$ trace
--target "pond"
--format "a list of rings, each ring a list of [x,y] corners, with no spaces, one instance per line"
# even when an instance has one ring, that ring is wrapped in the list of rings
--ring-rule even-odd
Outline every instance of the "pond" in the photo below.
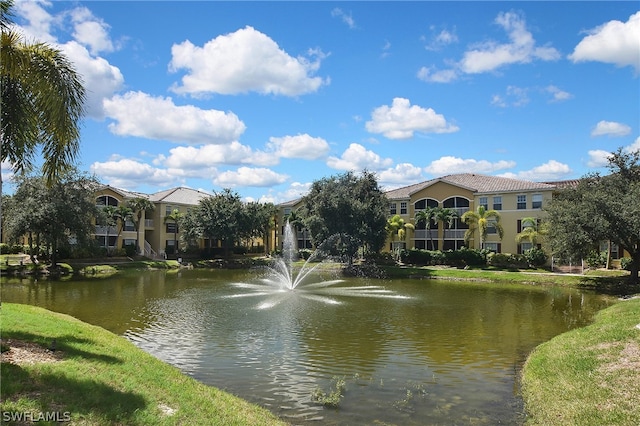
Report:
[[[565,331],[588,324],[596,312],[614,302],[608,298],[577,289],[452,281],[348,279],[334,285],[330,296],[311,289],[306,293],[293,291],[279,295],[259,291],[259,271],[185,270],[178,272],[157,271],[128,273],[113,278],[62,281],[2,279],[2,301],[37,305],[55,311],[62,312],[126,337],[139,347],[205,383],[227,391],[266,408],[292,424],[518,424],[524,421],[518,378],[523,361],[535,346]],[[314,400],[314,393],[330,394],[341,382],[345,388],[337,407],[326,407]],[[366,292],[368,286],[392,291],[380,297],[381,291]]]

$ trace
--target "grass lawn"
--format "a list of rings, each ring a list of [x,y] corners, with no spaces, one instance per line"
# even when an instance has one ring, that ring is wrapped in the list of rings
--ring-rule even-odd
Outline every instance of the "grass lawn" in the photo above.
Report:
[[[529,425],[630,425],[640,425],[640,297],[621,302],[598,313],[593,324],[558,336],[536,348],[528,358],[523,371],[523,392]]]
[[[176,424],[227,425],[272,425],[285,424],[268,411],[215,388],[207,386],[183,374],[176,368],[162,362],[136,347],[130,342],[101,328],[84,323],[71,317],[28,305],[2,303],[0,310],[3,352],[9,344],[13,349],[3,353],[1,368],[1,408],[4,423],[6,416],[27,413],[34,419],[47,413],[59,413],[58,420],[70,415],[72,424],[91,425],[119,424],[124,425],[172,425]],[[39,355],[35,357],[20,356],[20,345],[31,345],[30,353]],[[55,351],[47,350],[55,339]],[[23,361],[4,362],[13,357]]]

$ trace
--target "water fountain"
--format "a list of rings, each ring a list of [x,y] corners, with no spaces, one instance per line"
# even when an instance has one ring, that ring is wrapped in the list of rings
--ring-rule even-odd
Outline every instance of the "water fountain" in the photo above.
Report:
[[[341,279],[335,279],[315,281],[310,278],[318,278],[318,274],[313,274],[321,264],[318,260],[323,255],[322,250],[318,249],[307,259],[299,270],[295,270],[294,264],[298,257],[297,239],[293,227],[288,221],[284,228],[282,256],[274,260],[267,270],[266,276],[260,279],[260,284],[248,283],[233,283],[237,287],[252,291],[234,295],[230,297],[267,296],[267,300],[257,306],[258,309],[271,308],[292,297],[299,297],[327,304],[341,304],[339,298],[344,296],[357,297],[369,297],[407,299],[407,297],[399,295],[381,286],[374,286],[370,285],[350,287],[338,286],[345,281]]]

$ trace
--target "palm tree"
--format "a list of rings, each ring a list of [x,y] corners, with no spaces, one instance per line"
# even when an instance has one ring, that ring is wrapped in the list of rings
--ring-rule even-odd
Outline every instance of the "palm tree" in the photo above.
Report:
[[[434,210],[433,217],[435,222],[442,225],[442,245],[440,249],[442,251],[444,248],[444,243],[445,237],[444,232],[444,228],[445,222],[450,229],[455,222],[458,217],[456,210],[449,208],[445,208],[435,207]]]
[[[476,229],[479,229],[480,241],[480,249],[484,248],[484,244],[490,227],[494,227],[498,233],[501,240],[504,234],[504,230],[500,222],[500,213],[495,210],[488,210],[482,205],[478,207],[476,212],[470,210],[464,213],[461,217],[462,222],[469,225],[469,229],[465,232],[464,239],[467,248],[471,239],[472,239]]]
[[[178,253],[178,244],[177,235],[179,231],[179,224],[180,220],[184,217],[184,214],[179,211],[179,209],[174,209],[169,215],[165,216],[165,224],[169,219],[175,223],[174,230],[174,245],[175,243],[174,249],[176,256]]]
[[[125,205],[120,205],[115,209],[115,214],[116,222],[121,225],[117,228],[117,235],[116,242],[120,236],[121,232],[123,231],[127,221],[132,219],[133,215],[133,210],[129,207]]]
[[[419,210],[415,215],[414,219],[417,226],[424,224],[426,230],[429,234],[430,239],[431,243],[431,249],[434,250],[433,237],[430,231],[432,222],[437,225],[434,217],[437,207],[427,207],[423,210]]]
[[[387,231],[392,237],[392,242],[395,241],[396,235],[399,241],[404,241],[406,236],[406,231],[416,229],[412,223],[408,223],[399,215],[395,215],[388,219],[386,227]]]
[[[135,198],[128,200],[126,204],[129,208],[135,212],[135,215],[132,217],[136,231],[136,249],[137,253],[141,253],[139,241],[139,230],[142,220],[142,215],[144,211],[146,218],[146,213],[150,213],[155,209],[155,205],[148,198],[140,197],[135,197]]]
[[[72,63],[58,50],[45,43],[27,43],[19,33],[11,29],[13,0],[0,0],[0,27],[1,31],[0,50],[0,111],[1,139],[0,162],[8,161],[16,172],[26,172],[32,169],[36,154],[36,147],[41,146],[44,159],[42,170],[49,186],[74,164],[79,148],[80,135],[79,122],[84,113],[85,92],[80,75],[76,71]],[[2,178],[0,173],[0,196],[2,192]]]

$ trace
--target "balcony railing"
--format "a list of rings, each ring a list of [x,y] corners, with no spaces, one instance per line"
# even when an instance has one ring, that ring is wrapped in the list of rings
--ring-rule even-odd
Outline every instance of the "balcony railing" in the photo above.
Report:
[[[465,234],[466,230],[456,230],[446,229],[444,232],[444,238],[447,239],[463,239]]]
[[[414,238],[417,239],[437,239],[438,237],[438,230],[415,230],[414,233]]]
[[[154,226],[154,220],[152,219],[145,219],[145,220],[144,224],[145,228],[153,228]]]
[[[95,225],[95,234],[98,235],[107,235],[107,233],[110,235],[116,235],[117,231],[116,227],[112,226]]]

